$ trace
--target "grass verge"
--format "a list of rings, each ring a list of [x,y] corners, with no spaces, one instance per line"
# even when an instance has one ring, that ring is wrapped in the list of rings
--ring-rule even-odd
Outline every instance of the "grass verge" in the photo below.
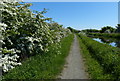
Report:
[[[114,47],[104,44],[98,42],[93,40],[92,39],[87,37],[83,35],[79,35],[80,45],[83,56],[83,57],[87,60],[85,61],[88,69],[87,69],[89,74],[92,79],[113,79],[117,80],[120,79],[120,50]]]
[[[60,44],[61,48],[57,49],[54,47],[54,43],[51,47],[50,45],[49,49],[50,51],[46,53],[40,54],[35,55],[37,56],[33,56],[29,58],[24,62],[23,61],[22,65],[15,68],[11,70],[6,74],[3,76],[3,80],[4,78],[5,80],[8,79],[55,79],[56,77],[61,71],[64,65],[66,56],[69,54],[70,47],[72,43],[73,39],[74,36],[72,34],[70,35],[69,36],[62,39]],[[61,54],[57,53],[57,51],[61,52]]]

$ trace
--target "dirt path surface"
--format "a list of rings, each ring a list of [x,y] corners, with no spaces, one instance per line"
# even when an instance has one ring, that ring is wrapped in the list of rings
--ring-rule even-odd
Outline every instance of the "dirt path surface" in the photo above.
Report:
[[[74,39],[70,52],[69,56],[66,58],[66,62],[65,67],[62,72],[60,76],[59,77],[59,78],[64,79],[88,79],[88,76],[86,72],[85,73],[84,63],[82,57],[80,53],[79,43],[77,38],[75,34],[74,36]]]

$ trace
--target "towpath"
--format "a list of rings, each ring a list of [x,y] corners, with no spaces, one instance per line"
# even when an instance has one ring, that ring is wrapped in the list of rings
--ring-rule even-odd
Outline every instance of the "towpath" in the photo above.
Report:
[[[85,73],[85,69],[83,59],[81,54],[80,53],[79,41],[78,40],[76,36],[77,35],[74,35],[74,39],[73,43],[71,47],[70,53],[66,59],[66,63],[62,72],[60,76],[58,77],[61,79],[88,79],[88,76],[86,72]]]

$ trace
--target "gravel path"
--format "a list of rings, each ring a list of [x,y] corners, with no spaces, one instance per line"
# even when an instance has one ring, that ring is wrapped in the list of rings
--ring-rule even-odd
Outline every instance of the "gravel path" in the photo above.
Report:
[[[62,72],[60,76],[59,77],[59,78],[64,79],[88,79],[88,76],[86,72],[85,73],[84,63],[82,57],[80,53],[79,43],[77,38],[75,34],[74,37],[74,39],[70,52],[69,56],[66,58],[66,63],[64,67],[65,67]]]

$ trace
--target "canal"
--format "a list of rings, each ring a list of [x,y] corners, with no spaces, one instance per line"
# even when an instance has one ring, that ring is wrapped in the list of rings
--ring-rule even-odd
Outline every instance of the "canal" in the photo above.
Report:
[[[116,47],[120,48],[120,39],[112,38],[107,37],[106,39],[106,37],[96,36],[87,36],[89,37],[93,38],[92,39],[101,43],[104,43],[110,45],[114,47]]]

